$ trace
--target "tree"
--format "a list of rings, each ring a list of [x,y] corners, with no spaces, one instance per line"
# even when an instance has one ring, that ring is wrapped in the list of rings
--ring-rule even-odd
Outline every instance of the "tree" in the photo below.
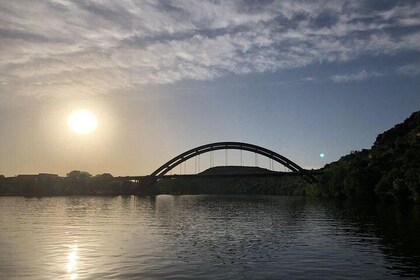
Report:
[[[66,174],[67,178],[74,180],[85,180],[91,178],[92,176],[91,174],[85,171],[74,170]]]
[[[93,177],[94,179],[104,181],[108,181],[113,179],[113,176],[109,173],[104,173],[102,174],[98,174]]]

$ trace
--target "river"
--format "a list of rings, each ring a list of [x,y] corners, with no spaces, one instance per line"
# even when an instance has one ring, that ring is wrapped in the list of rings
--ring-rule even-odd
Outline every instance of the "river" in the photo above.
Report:
[[[161,195],[156,197],[48,197],[42,198],[0,197],[0,279],[236,279],[394,279],[400,277],[420,278],[420,207],[382,203],[370,204],[300,197],[258,196],[179,196]]]

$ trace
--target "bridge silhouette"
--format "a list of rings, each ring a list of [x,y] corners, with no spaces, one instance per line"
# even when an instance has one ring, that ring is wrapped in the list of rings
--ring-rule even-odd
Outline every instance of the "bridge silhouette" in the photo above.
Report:
[[[182,178],[203,177],[207,178],[214,177],[267,177],[284,176],[286,173],[271,171],[272,172],[253,174],[223,174],[219,175],[211,174],[166,175],[173,169],[190,159],[205,153],[220,150],[238,150],[252,152],[266,157],[284,166],[290,170],[292,175],[301,176],[307,183],[315,183],[318,181],[314,174],[318,174],[319,172],[310,171],[303,168],[289,159],[273,151],[256,145],[239,142],[217,142],[200,146],[189,150],[175,157],[164,164],[147,176],[131,176],[119,177],[117,178],[128,180],[133,180],[149,184],[157,181],[163,178]]]

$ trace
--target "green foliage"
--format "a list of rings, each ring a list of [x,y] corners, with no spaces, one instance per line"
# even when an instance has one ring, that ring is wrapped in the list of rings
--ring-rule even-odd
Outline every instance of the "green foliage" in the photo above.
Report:
[[[318,184],[310,184],[305,187],[305,195],[307,196],[316,197],[321,196],[321,192]]]
[[[377,198],[385,200],[405,200],[420,201],[420,112],[415,112],[404,123],[400,124],[378,136],[371,150],[364,150],[357,152],[353,152],[349,155],[343,157],[338,161],[326,166],[324,170],[325,174],[320,185],[320,189],[323,196],[343,197],[352,198]]]

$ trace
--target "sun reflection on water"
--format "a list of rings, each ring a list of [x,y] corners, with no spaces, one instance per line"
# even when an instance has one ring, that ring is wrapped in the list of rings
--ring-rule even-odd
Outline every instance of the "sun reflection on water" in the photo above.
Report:
[[[77,278],[77,273],[75,273],[76,268],[77,264],[77,255],[78,247],[77,245],[73,245],[69,248],[71,248],[71,251],[68,256],[67,268],[67,272],[70,273],[71,273],[70,278],[72,280],[78,279]]]

